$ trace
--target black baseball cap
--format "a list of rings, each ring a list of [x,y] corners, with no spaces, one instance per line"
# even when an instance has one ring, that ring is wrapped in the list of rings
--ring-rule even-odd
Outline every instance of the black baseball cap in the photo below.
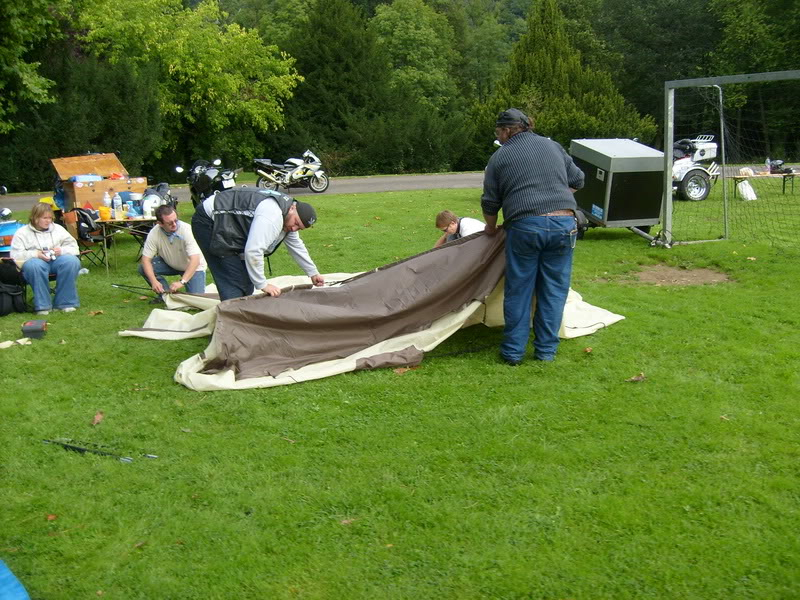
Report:
[[[295,206],[298,215],[305,228],[311,227],[316,222],[317,216],[314,208],[309,204],[304,202],[296,201]]]
[[[495,127],[507,127],[517,125],[523,125],[528,128],[530,124],[528,116],[523,112],[516,108],[510,108],[499,113]]]

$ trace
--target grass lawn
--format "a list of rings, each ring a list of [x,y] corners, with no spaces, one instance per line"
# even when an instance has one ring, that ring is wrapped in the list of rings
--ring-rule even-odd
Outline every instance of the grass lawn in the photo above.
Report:
[[[171,381],[178,362],[204,349],[207,340],[165,342],[117,337],[117,330],[141,324],[149,313],[148,303],[109,284],[144,285],[135,273],[135,241],[119,240],[110,276],[96,267],[78,280],[82,306],[75,314],[52,313],[46,338],[2,351],[0,555],[36,599],[328,598],[771,599],[800,597],[800,435],[798,358],[800,354],[800,263],[796,252],[732,241],[657,250],[627,230],[590,230],[576,249],[573,286],[588,302],[627,316],[625,320],[592,336],[562,342],[556,363],[507,367],[496,359],[501,332],[478,326],[457,333],[411,372],[363,371],[288,387],[249,391],[196,393]],[[313,196],[320,223],[302,235],[322,272],[359,271],[428,249],[437,238],[433,216],[446,207],[466,216],[480,216],[476,189]],[[637,272],[662,264],[685,270],[705,267],[728,275],[727,283],[692,286],[639,284]],[[135,459],[126,464],[109,457],[68,452],[41,440],[65,437],[99,445]],[[0,318],[0,340],[18,339],[24,314]],[[300,272],[282,249],[271,263],[278,274]],[[180,206],[181,217],[188,221],[192,207]],[[644,382],[625,381],[643,372]]]

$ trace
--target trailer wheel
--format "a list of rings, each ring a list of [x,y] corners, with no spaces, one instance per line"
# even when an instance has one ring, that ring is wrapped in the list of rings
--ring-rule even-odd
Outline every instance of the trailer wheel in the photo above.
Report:
[[[698,169],[693,169],[686,174],[682,181],[678,182],[677,193],[678,198],[690,201],[700,201],[705,200],[710,192],[711,185],[709,176],[705,171]]]

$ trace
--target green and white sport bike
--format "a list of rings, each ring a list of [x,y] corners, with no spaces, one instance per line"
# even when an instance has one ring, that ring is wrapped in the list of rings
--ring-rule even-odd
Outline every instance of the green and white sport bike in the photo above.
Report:
[[[283,164],[275,163],[266,158],[257,158],[253,160],[254,171],[258,177],[256,187],[278,191],[281,186],[287,190],[291,187],[308,187],[314,192],[319,193],[323,192],[329,187],[329,178],[322,169],[321,160],[310,150],[306,150],[300,158],[289,158]]]

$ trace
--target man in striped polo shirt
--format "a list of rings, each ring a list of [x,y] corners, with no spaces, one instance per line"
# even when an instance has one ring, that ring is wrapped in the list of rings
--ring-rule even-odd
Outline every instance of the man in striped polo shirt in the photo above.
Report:
[[[570,283],[573,252],[577,235],[575,212],[578,208],[572,193],[583,186],[584,175],[560,144],[531,131],[531,121],[521,110],[511,108],[498,115],[495,133],[502,146],[491,157],[486,168],[481,203],[488,236],[497,233],[497,214],[502,208],[506,235],[506,271],[504,309],[504,338],[500,348],[501,358],[510,365],[519,365],[524,358],[530,331],[532,298],[536,295],[536,307],[533,321],[534,337],[534,358],[543,361],[553,361],[559,342],[558,334]]]

